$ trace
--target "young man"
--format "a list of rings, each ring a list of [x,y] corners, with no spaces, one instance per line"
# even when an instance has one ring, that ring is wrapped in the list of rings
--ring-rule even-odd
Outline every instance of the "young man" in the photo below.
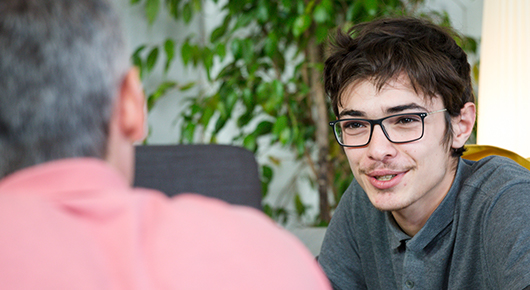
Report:
[[[453,33],[426,21],[408,18],[379,20],[354,26],[348,35],[339,33],[324,69],[325,89],[330,97],[337,120],[331,123],[338,141],[343,146],[355,179],[344,194],[335,212],[324,239],[319,261],[335,289],[522,289],[530,285],[530,183],[530,172],[508,159],[500,157],[489,157],[477,162],[466,161],[460,158],[475,121],[475,105],[466,55],[453,39]]]
[[[296,239],[277,227],[272,221],[253,209],[233,206],[195,195],[184,195],[170,200],[158,192],[131,188],[134,151],[133,142],[143,138],[145,127],[144,98],[137,71],[128,67],[128,59],[117,17],[106,0],[2,0],[0,7],[0,178],[0,289],[330,289],[325,276],[311,256]]]

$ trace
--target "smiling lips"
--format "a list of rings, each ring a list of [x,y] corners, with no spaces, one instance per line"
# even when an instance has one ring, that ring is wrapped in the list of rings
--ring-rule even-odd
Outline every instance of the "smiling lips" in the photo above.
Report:
[[[392,179],[392,178],[396,176],[397,175],[393,174],[391,175],[375,176],[376,179],[380,181],[388,181]]]
[[[382,190],[389,189],[395,186],[400,183],[400,182],[404,176],[408,171],[394,172],[388,172],[388,170],[384,170],[387,172],[379,171],[374,171],[368,174],[367,175],[371,184],[376,188]]]

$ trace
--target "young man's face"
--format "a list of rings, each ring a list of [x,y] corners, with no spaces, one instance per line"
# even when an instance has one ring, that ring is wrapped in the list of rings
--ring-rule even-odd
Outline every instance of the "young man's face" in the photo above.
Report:
[[[456,160],[450,156],[450,148],[442,143],[446,129],[444,112],[439,112],[424,117],[424,136],[419,140],[407,143],[397,144],[389,141],[379,125],[374,125],[371,141],[365,147],[343,147],[348,158],[353,174],[358,182],[366,192],[373,205],[378,209],[388,211],[408,212],[421,215],[429,211],[429,215],[437,207],[448,191],[454,178]],[[442,100],[438,97],[431,100],[415,93],[408,79],[402,78],[395,80],[389,81],[379,92],[371,81],[364,81],[356,84],[345,90],[342,97],[342,104],[339,108],[340,119],[353,118],[378,119],[401,113],[426,113],[444,109]]]

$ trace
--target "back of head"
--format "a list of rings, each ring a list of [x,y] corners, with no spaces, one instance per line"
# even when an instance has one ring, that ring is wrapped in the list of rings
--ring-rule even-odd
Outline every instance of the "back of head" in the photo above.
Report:
[[[0,6],[0,177],[29,166],[53,160],[74,157],[105,158],[108,132],[114,98],[127,71],[128,62],[118,17],[114,13],[110,4],[105,0],[2,0]]]

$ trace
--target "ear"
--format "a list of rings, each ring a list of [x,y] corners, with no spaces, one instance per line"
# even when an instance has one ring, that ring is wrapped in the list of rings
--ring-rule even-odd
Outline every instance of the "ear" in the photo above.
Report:
[[[144,95],[140,79],[139,78],[139,73],[137,68],[131,68],[123,80],[119,94],[118,106],[119,114],[119,127],[122,134],[132,142],[144,140],[146,131],[146,115],[147,115]]]
[[[452,118],[453,134],[452,148],[460,148],[465,145],[465,143],[468,139],[472,132],[475,123],[476,115],[476,107],[474,103],[468,101],[461,110],[459,116]]]

